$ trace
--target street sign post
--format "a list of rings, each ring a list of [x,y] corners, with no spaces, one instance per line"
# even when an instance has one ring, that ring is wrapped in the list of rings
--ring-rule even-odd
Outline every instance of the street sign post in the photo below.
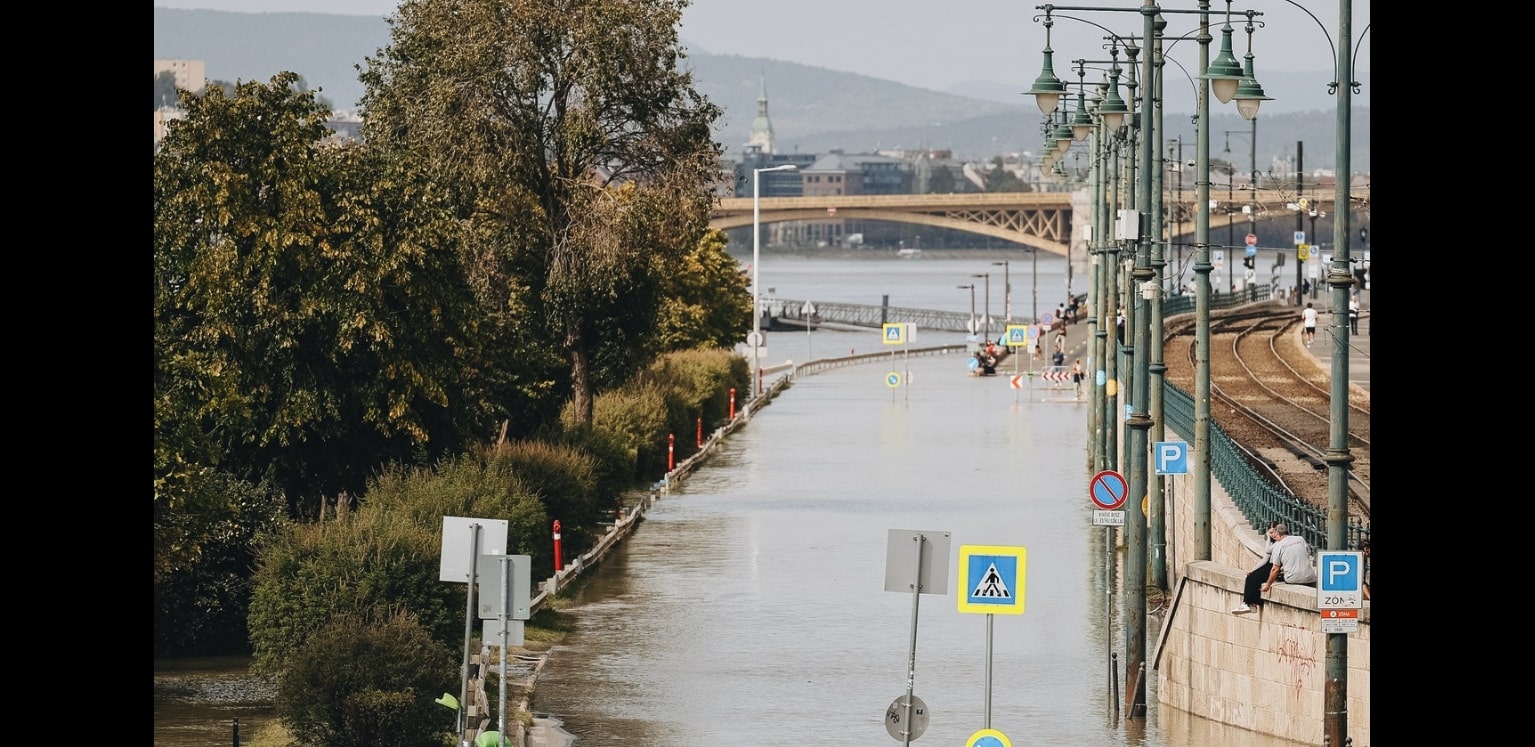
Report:
[[[1093,525],[1109,527],[1125,525],[1125,517],[1122,508],[1128,497],[1128,484],[1122,474],[1112,470],[1104,470],[1096,474],[1090,481],[1090,499],[1095,509],[1093,513]]]

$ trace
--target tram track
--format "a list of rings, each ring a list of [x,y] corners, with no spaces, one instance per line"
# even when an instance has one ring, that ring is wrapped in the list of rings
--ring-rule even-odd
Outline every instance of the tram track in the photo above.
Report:
[[[1250,458],[1253,463],[1299,499],[1324,509],[1330,502],[1330,475],[1326,459],[1331,448],[1332,430],[1330,375],[1299,341],[1295,326],[1299,321],[1290,309],[1261,308],[1235,311],[1210,318],[1211,416]],[[1352,460],[1347,473],[1350,515],[1369,520],[1370,419],[1368,393],[1358,390],[1349,393],[1347,446]],[[1197,330],[1193,319],[1169,324],[1163,335],[1168,382],[1193,392]],[[1327,344],[1319,335],[1317,344]]]

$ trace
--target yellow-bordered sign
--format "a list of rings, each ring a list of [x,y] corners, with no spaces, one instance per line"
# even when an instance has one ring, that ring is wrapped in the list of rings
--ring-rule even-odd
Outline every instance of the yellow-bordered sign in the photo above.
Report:
[[[903,323],[884,323],[882,326],[882,335],[884,344],[891,345],[898,345],[906,343],[906,325]]]
[[[958,584],[961,593],[957,595],[958,611],[968,613],[1021,615],[1024,611],[1026,563],[1026,548],[1019,547],[965,545],[959,548]]]

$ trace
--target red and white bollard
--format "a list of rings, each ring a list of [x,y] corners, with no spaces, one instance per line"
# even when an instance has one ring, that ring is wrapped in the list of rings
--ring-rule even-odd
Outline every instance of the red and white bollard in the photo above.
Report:
[[[562,544],[561,537],[561,525],[559,520],[554,520],[553,525],[553,539],[555,570],[557,574],[563,569]]]
[[[731,420],[735,420],[736,410],[736,389],[732,387],[729,391],[729,416]]]
[[[675,438],[674,434],[669,434],[668,439],[668,472],[674,471],[675,467]]]

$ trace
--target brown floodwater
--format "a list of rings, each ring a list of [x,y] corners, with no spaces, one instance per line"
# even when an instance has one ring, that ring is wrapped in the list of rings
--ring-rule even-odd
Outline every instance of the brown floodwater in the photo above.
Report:
[[[241,745],[249,743],[256,730],[272,721],[274,689],[270,683],[248,673],[250,658],[246,655],[154,661],[154,729],[153,746],[158,747],[204,747],[234,745],[237,722]]]

